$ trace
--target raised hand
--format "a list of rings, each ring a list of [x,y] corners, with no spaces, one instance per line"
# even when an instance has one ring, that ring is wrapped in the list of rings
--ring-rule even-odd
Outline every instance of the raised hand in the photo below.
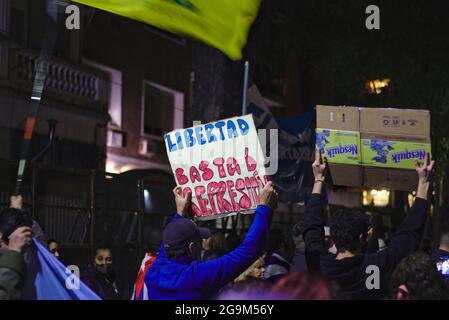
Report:
[[[417,192],[417,197],[427,200],[428,196],[428,192],[430,184],[430,176],[432,172],[435,165],[435,161],[430,161],[430,155],[427,151],[422,166],[416,158],[415,163],[415,168],[419,178]]]
[[[426,152],[424,160],[424,162],[421,166],[420,164],[418,160],[419,159],[415,159],[415,164],[416,170],[418,174],[419,179],[423,181],[428,181],[429,179],[430,174],[432,171],[435,164],[435,161],[430,161],[430,156],[429,152]]]
[[[315,181],[319,181],[324,182],[326,170],[327,170],[327,160],[322,158],[321,154],[318,148],[315,151],[315,160],[312,165],[313,172],[315,179]]]
[[[192,194],[193,193],[189,192],[183,195],[182,188],[178,186],[173,189],[173,193],[175,197],[176,207],[177,209],[177,213],[183,217],[186,218],[192,219],[193,217],[193,211],[191,207],[192,201]]]
[[[259,200],[258,204],[267,206],[273,209],[275,209],[277,205],[277,198],[278,194],[275,190],[271,181],[268,181],[262,188],[262,185],[260,181],[259,184]]]
[[[20,253],[23,252],[24,248],[30,244],[32,239],[32,235],[31,228],[29,227],[18,227],[9,237],[8,249],[16,251]]]

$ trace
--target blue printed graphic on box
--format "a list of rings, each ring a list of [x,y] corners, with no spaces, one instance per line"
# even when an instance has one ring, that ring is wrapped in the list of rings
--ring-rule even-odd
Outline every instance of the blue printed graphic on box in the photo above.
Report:
[[[330,135],[330,130],[326,130],[324,129],[320,131],[317,130],[316,135],[316,145],[318,149],[319,149],[321,154],[325,154],[325,146],[330,143],[328,139],[327,139]]]
[[[388,161],[387,158],[389,151],[393,150],[393,143],[389,141],[381,140],[371,140],[370,143],[370,148],[377,153],[377,156],[376,156],[371,159],[376,162],[385,164]]]
[[[391,141],[375,139],[362,139],[362,161],[363,165],[403,169],[414,169],[415,165],[415,159],[422,160],[424,159],[426,152],[430,152],[431,147],[429,143],[423,143],[400,141]]]
[[[354,164],[358,165],[360,162],[360,135],[358,132],[339,130],[321,129],[317,127],[316,134],[316,145],[321,154],[325,155],[330,163],[350,164]]]

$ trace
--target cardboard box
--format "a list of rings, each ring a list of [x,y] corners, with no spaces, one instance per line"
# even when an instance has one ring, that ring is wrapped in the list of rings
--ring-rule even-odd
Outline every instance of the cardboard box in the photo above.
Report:
[[[371,189],[387,189],[405,191],[413,191],[417,189],[418,178],[417,174],[415,170],[407,170],[389,169],[381,168],[365,167],[363,170],[364,187]]]
[[[349,107],[317,106],[317,146],[328,159],[332,182],[337,185],[365,187],[370,188],[385,188],[397,190],[410,191],[416,188],[417,178],[415,170],[415,159],[423,160],[426,152],[431,152],[430,125],[430,111],[420,110],[381,108],[363,108]],[[356,147],[358,142],[358,151],[357,158],[349,153],[355,149],[349,148],[350,144]],[[352,123],[347,123],[349,118]],[[355,142],[359,136],[359,141]],[[349,139],[350,134],[353,138]]]
[[[321,153],[327,157],[332,183],[336,185],[342,185],[356,187],[363,187],[363,173],[361,165],[360,140],[360,113],[359,109],[355,107],[337,106],[323,106],[319,105],[316,110],[317,116],[316,143]]]
[[[430,125],[430,112],[425,110],[396,109],[388,108],[360,108],[360,120],[362,165],[364,169],[364,186],[370,188],[384,188],[396,190],[411,191],[416,189],[418,179],[415,169],[415,159],[424,160],[425,152],[431,152]]]
[[[362,187],[364,179],[363,178],[363,170],[361,166],[329,163],[330,183],[334,185],[342,185],[352,187]]]
[[[360,112],[360,128],[363,133],[372,133],[376,134],[380,133],[388,135],[389,134],[396,134],[417,138],[422,137],[426,138],[430,137],[430,112],[426,110],[403,109],[385,108],[358,108]]]

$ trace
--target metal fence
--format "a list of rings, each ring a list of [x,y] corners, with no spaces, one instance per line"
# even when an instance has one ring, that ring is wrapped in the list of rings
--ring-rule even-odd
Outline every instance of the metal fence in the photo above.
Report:
[[[115,263],[124,298],[130,298],[135,278],[148,241],[155,232],[161,234],[164,226],[169,222],[176,209],[171,191],[174,186],[174,180],[171,175],[155,170],[136,170],[118,175],[92,170],[72,170],[33,165],[27,168],[24,179],[22,194],[25,206],[40,225],[48,238],[55,238],[61,245],[61,259],[67,265],[78,265],[82,270],[92,261],[94,248],[99,245],[109,245],[114,251]],[[253,221],[253,215],[240,215],[201,223],[210,227],[222,230],[225,234],[235,230],[243,237]],[[286,236],[290,233],[292,226],[301,219],[302,209],[294,206],[280,205],[273,216],[272,228],[281,229]],[[14,184],[17,164],[0,160],[0,207],[9,206],[9,200]]]
[[[162,232],[163,227],[175,211],[175,207],[171,192],[174,182],[173,178],[168,174],[152,170],[141,170],[127,174],[115,175],[93,170],[72,170],[53,168],[36,165],[27,168],[21,193],[24,198],[24,206],[41,226],[47,237],[56,239],[61,245],[61,259],[67,265],[74,264],[83,269],[92,261],[93,249],[98,245],[106,245],[112,247],[124,298],[131,297],[132,287],[145,250],[145,245],[151,230],[158,230]],[[17,165],[11,162],[0,161],[0,207],[4,208],[9,206],[9,198],[12,193]]]

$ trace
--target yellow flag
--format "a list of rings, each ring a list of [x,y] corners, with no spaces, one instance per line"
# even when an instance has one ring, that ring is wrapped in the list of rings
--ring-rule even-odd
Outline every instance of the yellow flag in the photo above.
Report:
[[[249,29],[257,14],[261,0],[72,0],[77,2],[150,24],[162,29],[175,33],[193,37],[219,49],[233,60],[241,59],[242,55],[241,51],[246,42]]]

